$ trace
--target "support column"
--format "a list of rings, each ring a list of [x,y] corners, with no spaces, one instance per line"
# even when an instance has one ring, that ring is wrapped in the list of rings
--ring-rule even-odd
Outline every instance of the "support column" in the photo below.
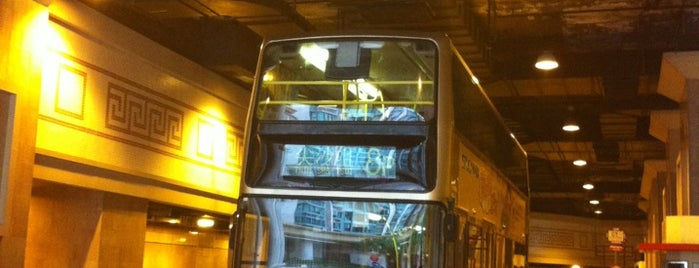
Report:
[[[122,268],[142,267],[144,254],[148,201],[143,199],[110,193],[105,193],[103,207],[100,245],[99,252],[99,268]]]
[[[680,103],[680,141],[679,158],[668,160],[675,165],[678,189],[677,195],[678,209],[678,215],[692,215],[699,216],[699,52],[673,52],[663,54],[660,78],[658,88],[658,92]]]
[[[98,267],[100,232],[100,223],[103,193],[101,192],[40,181],[37,181],[32,193],[31,206],[29,213],[29,219],[26,252],[26,257],[24,263],[25,267]]]
[[[8,148],[3,154],[0,169],[0,267],[23,267],[27,234],[27,224],[31,192],[40,87],[41,79],[41,63],[43,52],[41,28],[49,22],[47,8],[31,0],[0,0],[0,59],[0,90],[3,94],[10,93],[16,106],[8,110],[6,106],[0,107],[9,117],[13,123],[9,128],[10,135],[0,134],[9,139]]]
[[[143,199],[37,180],[32,195],[26,252],[25,267],[97,267],[101,268],[122,267],[142,267],[144,251],[148,201]]]
[[[695,77],[687,80],[686,89],[687,94],[686,111],[688,154],[687,158],[689,166],[689,173],[687,189],[686,190],[689,197],[689,215],[695,215],[699,216],[699,77]],[[699,62],[696,62],[691,68],[699,69]],[[699,60],[699,53],[697,53],[697,58],[694,60]]]
[[[688,267],[696,267],[699,263],[699,233],[691,231],[699,229],[699,52],[672,52],[663,54],[658,89],[658,93],[666,96],[681,104],[676,116],[664,116],[664,124],[668,125],[678,124],[678,128],[670,127],[665,134],[665,139],[659,138],[665,142],[668,153],[668,170],[670,174],[665,188],[672,195],[663,197],[665,201],[677,203],[665,205],[664,208],[677,208],[676,214],[672,215],[671,212],[664,216],[662,223],[663,230],[662,241],[650,241],[639,245],[639,250],[650,253],[651,258],[660,257],[662,261],[648,263],[650,268],[661,267],[669,261],[681,261],[686,262]],[[657,114],[651,114],[651,126],[654,119],[663,119]],[[675,192],[673,197],[670,189],[674,188]],[[655,220],[650,224],[657,224]],[[658,253],[664,251],[664,255]]]

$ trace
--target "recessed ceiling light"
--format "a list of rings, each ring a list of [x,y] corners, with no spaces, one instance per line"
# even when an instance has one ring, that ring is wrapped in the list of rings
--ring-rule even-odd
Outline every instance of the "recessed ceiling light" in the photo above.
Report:
[[[581,130],[580,129],[579,125],[578,125],[574,123],[565,123],[567,124],[563,125],[562,130],[569,132],[573,132]]]
[[[197,220],[197,226],[201,227],[202,228],[209,228],[213,226],[214,226],[214,219],[209,216],[207,216],[205,215]]]
[[[587,190],[591,190],[594,189],[594,185],[591,183],[584,183],[582,187]]]
[[[558,63],[553,55],[550,51],[544,51],[538,58],[536,64],[535,62],[535,66],[537,69],[544,70],[550,70],[555,69],[559,66]]]
[[[593,200],[589,200],[589,204],[596,205],[600,204],[600,201],[595,199],[591,199]]]
[[[586,161],[582,159],[579,159],[574,161],[573,160],[573,164],[576,166],[583,166],[587,165],[587,162]]]
[[[602,214],[603,213],[602,210],[595,210],[594,213],[597,214]]]

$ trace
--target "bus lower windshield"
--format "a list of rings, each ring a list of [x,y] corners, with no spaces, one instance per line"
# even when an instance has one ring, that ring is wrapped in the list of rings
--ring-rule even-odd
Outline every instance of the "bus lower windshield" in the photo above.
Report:
[[[243,204],[247,210],[246,215],[238,215],[239,219],[236,232],[246,238],[241,245],[243,258],[254,258],[239,260],[243,267],[431,267],[438,267],[439,242],[441,238],[436,236],[439,232],[444,211],[441,206],[428,204],[370,201],[294,199],[268,198],[246,198]]]

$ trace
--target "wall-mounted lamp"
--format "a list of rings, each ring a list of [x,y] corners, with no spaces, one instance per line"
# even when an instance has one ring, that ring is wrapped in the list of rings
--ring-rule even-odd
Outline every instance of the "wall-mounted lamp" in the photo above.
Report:
[[[550,70],[555,69],[559,66],[558,63],[553,55],[550,51],[543,51],[541,55],[539,56],[535,65],[536,68],[542,70]]]

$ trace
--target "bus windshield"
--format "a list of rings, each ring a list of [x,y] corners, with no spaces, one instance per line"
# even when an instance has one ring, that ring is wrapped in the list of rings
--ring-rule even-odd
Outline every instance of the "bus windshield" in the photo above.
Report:
[[[426,191],[435,184],[427,181],[427,152],[434,143],[435,117],[435,88],[438,48],[432,40],[416,38],[338,38],[295,39],[270,42],[263,48],[258,81],[252,108],[254,113],[251,131],[254,138],[250,140],[247,166],[250,171],[245,178],[250,185],[280,188],[328,189],[371,191]]]
[[[265,48],[262,61],[263,76],[257,96],[257,118],[263,120],[352,121],[420,121],[432,119],[437,50],[435,44],[426,40],[416,39],[357,40],[349,39],[321,39],[317,41],[309,40],[272,43]]]
[[[246,214],[237,216],[239,225],[234,229],[247,238],[239,245],[243,253],[240,262],[246,267],[438,267],[437,262],[440,253],[434,235],[439,233],[442,224],[441,220],[445,212],[440,205],[430,204],[376,201],[326,200],[282,198],[251,198],[246,198],[244,203]]]

